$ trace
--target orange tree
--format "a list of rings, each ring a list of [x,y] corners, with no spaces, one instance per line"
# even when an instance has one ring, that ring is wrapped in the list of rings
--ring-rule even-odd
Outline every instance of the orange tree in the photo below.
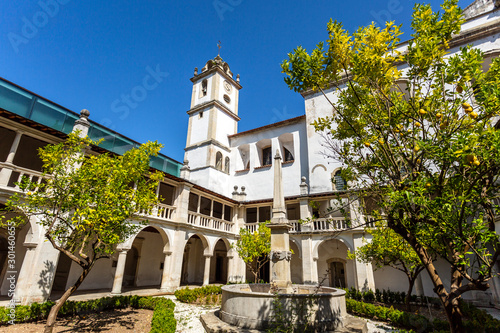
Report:
[[[234,246],[234,248],[250,270],[254,276],[254,282],[258,283],[260,279],[260,270],[265,264],[269,262],[269,256],[271,249],[270,245],[271,243],[271,230],[265,225],[268,223],[259,223],[258,228],[253,232],[245,228],[241,228],[239,234],[239,238]]]
[[[6,207],[25,214],[5,223],[25,224],[27,218],[33,217],[44,227],[46,239],[59,251],[64,254],[81,267],[80,275],[74,284],[66,290],[50,311],[44,332],[52,332],[58,312],[64,303],[79,287],[99,259],[111,257],[118,243],[123,242],[141,227],[126,221],[139,211],[151,209],[157,203],[156,188],[162,176],[161,172],[149,173],[149,157],[157,155],[162,145],[155,142],[149,142],[127,152],[122,156],[82,154],[87,147],[98,143],[71,133],[66,141],[40,149],[39,154],[43,162],[43,176],[47,181],[36,187],[25,180],[19,185],[24,193],[12,195]]]
[[[411,295],[414,285],[418,276],[422,271],[424,267],[420,259],[415,252],[405,240],[391,229],[378,222],[376,228],[366,228],[366,232],[371,235],[371,239],[364,245],[356,249],[354,253],[349,253],[348,258],[353,259],[357,259],[363,262],[372,263],[376,268],[381,268],[385,266],[391,267],[404,273],[408,280],[408,288],[405,301],[407,310],[411,311],[410,305]]]
[[[361,196],[375,196],[388,226],[408,243],[422,262],[444,307],[452,332],[463,332],[462,316],[459,306],[460,295],[472,290],[486,290],[490,279],[498,274],[493,269],[500,253],[499,237],[495,230],[495,200],[499,194],[500,150],[500,132],[493,127],[493,121],[500,112],[500,59],[494,59],[487,72],[482,71],[483,52],[468,46],[450,56],[448,49],[453,35],[459,33],[463,19],[456,0],[444,0],[441,12],[434,12],[429,5],[415,5],[412,19],[413,39],[398,50],[400,27],[389,21],[382,29],[373,25],[360,28],[351,35],[337,22],[328,22],[328,39],[309,54],[301,46],[294,50],[282,64],[288,86],[296,91],[314,90],[322,93],[332,106],[332,114],[314,121],[315,130],[325,133],[332,157],[343,162],[346,168],[342,175]],[[443,271],[433,263],[434,257],[449,264]]]

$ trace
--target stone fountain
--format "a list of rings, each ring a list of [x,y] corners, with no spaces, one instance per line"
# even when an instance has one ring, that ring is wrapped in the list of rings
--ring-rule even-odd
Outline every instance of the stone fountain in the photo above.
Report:
[[[274,188],[272,217],[271,222],[267,225],[271,230],[271,251],[270,255],[271,271],[271,284],[239,284],[222,286],[222,302],[218,317],[214,316],[210,319],[201,317],[208,332],[219,332],[222,324],[209,325],[220,319],[231,328],[227,327],[221,331],[228,332],[241,332],[245,329],[263,330],[270,327],[276,319],[276,312],[277,304],[280,309],[280,317],[286,321],[313,327],[319,331],[333,331],[344,327],[346,316],[345,291],[338,289],[313,285],[292,285],[291,279],[290,262],[292,254],[290,250],[289,239],[289,231],[291,227],[287,220],[282,180],[282,161],[278,150],[275,157],[274,172]]]

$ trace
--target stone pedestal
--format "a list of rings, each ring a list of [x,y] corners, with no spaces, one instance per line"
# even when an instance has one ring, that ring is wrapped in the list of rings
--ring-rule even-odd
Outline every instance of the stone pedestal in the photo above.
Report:
[[[271,230],[271,251],[270,255],[271,271],[271,279],[272,288],[276,288],[277,293],[292,293],[290,263],[292,254],[290,250],[289,241],[289,230],[292,225],[280,223],[272,223],[267,225]]]

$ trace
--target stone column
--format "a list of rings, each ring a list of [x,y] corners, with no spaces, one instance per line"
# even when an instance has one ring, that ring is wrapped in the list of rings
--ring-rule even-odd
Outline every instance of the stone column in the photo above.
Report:
[[[316,281],[316,283],[319,283],[318,270],[318,262],[319,258],[317,257],[313,257],[312,266],[312,274],[313,281]]]
[[[16,132],[16,135],[10,149],[9,153],[5,162],[7,164],[13,165],[13,161],[16,153],[23,133],[21,132]],[[3,186],[7,186],[8,183],[11,175],[13,171],[9,168],[2,168],[0,171],[0,185]]]
[[[272,216],[271,221],[268,225],[271,231],[271,235],[270,270],[271,276],[270,278],[272,287],[279,293],[293,293],[290,267],[291,255],[289,239],[289,231],[291,227],[287,220],[282,180],[282,170],[281,157],[277,149],[274,161],[274,183]]]
[[[205,259],[204,273],[203,284],[203,285],[207,285],[209,284],[210,272],[210,267],[212,255],[204,255]]]
[[[233,276],[233,256],[232,254],[228,254],[227,257],[227,282],[235,282]]]
[[[176,206],[176,211],[175,216],[176,222],[187,223],[188,219],[188,214],[189,196],[191,189],[193,185],[186,183],[181,183],[179,186],[177,199],[175,204]]]
[[[160,291],[165,292],[169,291],[169,276],[171,272],[170,271],[170,262],[172,251],[164,251],[165,256],[164,259],[163,271],[162,275],[161,286]]]
[[[301,177],[299,205],[300,209],[300,219],[308,222],[301,225],[301,231],[305,232],[312,231],[312,222],[310,222],[312,216],[312,210],[309,204],[308,190],[308,186],[306,182],[306,177]]]
[[[361,211],[360,207],[359,198],[356,196],[351,196],[349,199],[349,209],[351,222],[351,226],[354,227],[360,226],[363,227],[365,226],[365,220],[364,216]]]
[[[128,249],[124,249],[120,250],[114,279],[113,286],[111,293],[117,295],[121,294],[122,290],[123,277],[124,273],[126,260]]]
[[[371,263],[364,263],[354,259],[355,277],[355,284],[357,289],[362,291],[371,290],[375,290],[375,286],[372,266]],[[361,246],[363,246],[363,237],[362,233],[353,234],[353,238],[354,250],[355,250]]]
[[[310,235],[304,235],[301,241],[302,252],[302,268],[303,276],[302,276],[304,284],[318,284],[317,275],[317,264],[313,257],[313,248],[312,239]],[[314,274],[316,269],[316,275]]]
[[[23,243],[27,250],[19,274],[14,298],[16,302],[25,305],[35,302],[41,303],[47,300],[50,295],[60,253],[59,251],[53,248],[50,242],[40,241],[37,246],[36,243]]]
[[[174,236],[170,245],[171,253],[169,267],[169,273],[164,284],[162,280],[162,288],[166,289],[167,291],[172,292],[176,290],[180,286],[182,273],[182,266],[183,264],[186,232],[182,230],[177,230],[174,232]]]

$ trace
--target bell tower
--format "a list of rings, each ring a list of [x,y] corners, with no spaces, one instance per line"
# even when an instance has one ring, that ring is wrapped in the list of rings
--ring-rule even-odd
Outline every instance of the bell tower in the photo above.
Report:
[[[230,149],[228,136],[237,133],[237,124],[240,119],[238,115],[238,105],[239,91],[241,87],[238,74],[235,80],[228,64],[218,55],[213,59],[208,61],[199,73],[196,67],[192,79],[193,86],[190,110],[188,112],[189,120],[184,159],[189,161],[189,166],[191,170],[190,179],[196,183],[213,190],[221,190],[226,193],[225,188],[215,188],[210,179],[218,179],[231,173]]]

